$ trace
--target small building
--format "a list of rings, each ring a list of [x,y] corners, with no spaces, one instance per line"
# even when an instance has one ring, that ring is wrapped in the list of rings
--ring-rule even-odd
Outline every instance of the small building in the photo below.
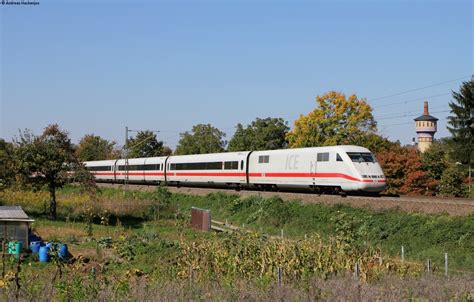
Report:
[[[422,152],[426,151],[431,145],[433,141],[434,136],[437,130],[437,124],[438,118],[434,117],[429,114],[428,106],[428,102],[424,102],[424,111],[422,115],[414,119],[416,123],[416,130],[418,138],[418,151]]]
[[[30,219],[20,206],[0,206],[0,240],[8,242],[13,241],[18,241],[22,242],[23,248],[27,250],[29,243],[29,224],[35,220]]]

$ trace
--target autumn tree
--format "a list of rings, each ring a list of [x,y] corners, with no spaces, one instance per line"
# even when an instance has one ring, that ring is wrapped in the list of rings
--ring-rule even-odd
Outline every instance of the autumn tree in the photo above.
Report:
[[[286,122],[281,118],[268,118],[262,119],[258,118],[245,128],[244,128],[242,124],[238,123],[236,131],[233,137],[229,142],[228,151],[242,151],[269,150],[286,148],[287,146],[286,135],[289,129]]]
[[[359,145],[363,138],[376,132],[376,123],[372,114],[372,109],[364,99],[359,99],[355,94],[348,97],[341,93],[332,91],[316,97],[317,107],[307,115],[302,115],[294,122],[294,129],[290,131],[287,135],[290,147],[306,147],[347,144],[354,144]]]
[[[114,142],[110,142],[107,140],[93,134],[88,134],[83,137],[80,141],[76,149],[76,154],[78,158],[82,161],[89,161],[111,159],[115,159],[120,158],[119,154],[115,151],[114,147],[116,143]]]
[[[226,144],[227,143],[224,139],[225,133],[214,127],[209,124],[198,124],[193,126],[191,132],[180,133],[181,137],[176,147],[175,154],[179,155],[190,154],[199,154],[210,153],[223,152]]]
[[[51,219],[57,219],[56,204],[56,189],[63,186],[68,180],[69,176],[69,172],[79,170],[84,167],[79,162],[75,156],[74,149],[67,132],[61,129],[57,124],[47,126],[40,136],[36,136],[27,130],[20,134],[20,138],[15,140],[15,156],[19,172],[23,174],[29,181],[39,185],[47,185],[50,193],[50,215]]]
[[[465,164],[472,164],[474,160],[474,85],[474,80],[463,82],[459,92],[451,92],[454,99],[449,105],[451,109],[451,116],[448,117],[448,129],[452,135],[453,147],[453,156],[455,160]]]
[[[428,177],[428,173],[423,169],[423,165],[421,161],[420,154],[416,149],[409,147],[396,146],[384,152],[378,154],[377,158],[383,170],[387,180],[387,192],[395,194],[412,194],[416,195],[427,194],[433,194],[435,191],[437,183]]]
[[[127,146],[128,148],[128,158],[153,157],[167,155],[169,148],[163,145],[163,141],[159,141],[155,133],[151,131],[147,130],[148,131],[139,131],[135,137],[129,138]]]

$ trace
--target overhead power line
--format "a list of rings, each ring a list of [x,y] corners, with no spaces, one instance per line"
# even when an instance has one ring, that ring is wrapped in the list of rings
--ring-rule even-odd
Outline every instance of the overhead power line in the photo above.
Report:
[[[409,114],[413,113],[414,114],[420,111],[416,111],[410,110],[412,111],[396,112],[392,112],[394,113],[378,116],[377,115],[377,119],[381,119],[390,117],[395,116],[397,116],[401,114]],[[448,106],[448,104],[442,104],[444,105],[435,106],[431,107],[430,105],[430,110],[433,109],[440,108],[444,108]]]
[[[472,76],[470,74],[469,76],[465,76],[458,78],[441,82],[440,82],[426,86],[412,89],[404,91],[389,95],[379,97],[370,99],[369,101],[372,101],[387,98],[404,94],[429,88],[437,86],[444,84],[453,82],[461,80]]]
[[[393,105],[409,103],[414,102],[420,100],[430,99],[442,96],[451,95],[451,93],[442,93],[444,94],[430,95],[432,96],[421,97],[404,101],[395,102],[386,104],[381,104],[372,107],[373,109],[381,107],[391,106]]]
[[[407,117],[413,117],[419,115],[419,113],[415,114],[411,114],[405,113],[405,114],[394,116],[387,117],[383,118],[378,118],[377,120],[394,119],[394,118]],[[430,112],[434,114],[436,113],[439,113],[450,112],[450,110],[442,110],[444,111],[440,111]]]

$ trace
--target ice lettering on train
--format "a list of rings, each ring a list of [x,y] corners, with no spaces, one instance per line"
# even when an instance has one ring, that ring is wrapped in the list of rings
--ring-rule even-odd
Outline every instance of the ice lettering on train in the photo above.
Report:
[[[286,164],[285,169],[288,170],[297,170],[298,168],[298,161],[299,155],[288,155],[286,159]]]

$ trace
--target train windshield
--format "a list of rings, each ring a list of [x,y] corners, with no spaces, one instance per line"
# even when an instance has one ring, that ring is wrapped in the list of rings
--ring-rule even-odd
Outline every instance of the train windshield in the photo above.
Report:
[[[371,153],[367,152],[361,152],[363,153],[357,152],[347,152],[347,154],[351,159],[354,162],[372,162],[372,163],[376,162],[375,158],[374,157]]]

